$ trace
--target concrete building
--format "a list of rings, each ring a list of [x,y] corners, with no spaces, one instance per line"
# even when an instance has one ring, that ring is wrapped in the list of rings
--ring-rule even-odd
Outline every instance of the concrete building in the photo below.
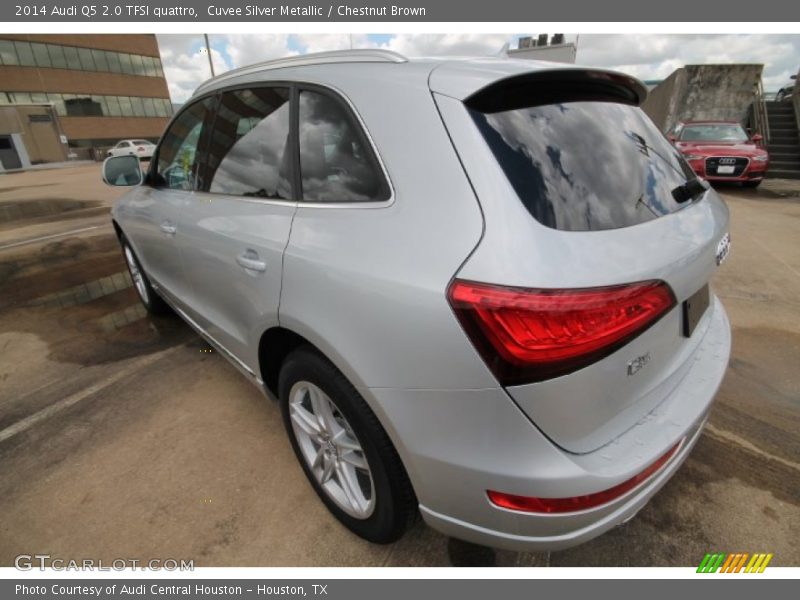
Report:
[[[555,34],[548,39],[548,34],[541,34],[536,38],[529,36],[519,38],[517,49],[509,49],[507,53],[510,58],[521,59],[538,60],[574,64],[577,56],[577,47],[575,43],[565,42],[563,34]]]
[[[45,105],[28,105],[0,106],[0,171],[29,167],[33,164],[64,161],[68,159],[68,149],[65,136],[61,133],[58,118],[53,107],[47,104]]]
[[[0,37],[0,106],[52,106],[59,137],[64,135],[71,156],[89,157],[88,149],[107,147],[121,139],[134,138],[157,140],[173,113],[155,34],[116,35],[50,34],[11,35],[2,33]],[[27,137],[31,131],[6,131],[14,119],[7,115],[0,123],[0,138],[10,140],[13,133],[18,141],[28,146]],[[27,153],[33,163],[47,161],[49,153],[39,153],[28,148]],[[20,120],[30,119],[31,115],[22,110]],[[32,117],[43,123],[46,117]]]

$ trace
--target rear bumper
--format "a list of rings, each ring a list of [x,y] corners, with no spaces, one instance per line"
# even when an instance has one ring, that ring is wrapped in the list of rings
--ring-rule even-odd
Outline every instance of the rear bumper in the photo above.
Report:
[[[559,521],[565,532],[550,535],[520,534],[515,531],[488,529],[474,523],[468,523],[436,512],[420,504],[420,511],[427,524],[446,535],[483,545],[517,551],[552,551],[564,549],[584,543],[633,518],[675,473],[688,456],[701,433],[706,420],[705,415],[688,434],[679,451],[665,466],[643,485],[612,504],[613,508],[600,507],[594,511],[583,511],[587,513],[596,512],[595,518],[590,518],[587,522],[573,514],[557,515],[524,515],[530,522],[526,528],[529,532],[535,520]],[[548,530],[555,523],[546,523]],[[492,510],[503,510],[493,506]]]
[[[437,391],[370,390],[405,463],[420,502],[420,510],[427,524],[450,536],[493,547],[533,551],[561,549],[583,543],[632,518],[679,468],[700,436],[712,402],[727,367],[730,349],[730,327],[720,300],[714,298],[705,335],[684,378],[661,404],[613,442],[588,454],[570,454],[555,446],[532,424],[502,390]],[[561,514],[528,514],[496,507],[488,501],[487,488],[522,496],[571,497],[611,488],[637,474],[682,438],[680,450],[652,477],[614,501],[585,511]]]

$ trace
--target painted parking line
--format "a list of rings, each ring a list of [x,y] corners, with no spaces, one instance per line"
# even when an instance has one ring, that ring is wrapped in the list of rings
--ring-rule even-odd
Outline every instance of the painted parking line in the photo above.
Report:
[[[183,346],[179,345],[141,358],[130,363],[112,375],[88,387],[74,393],[19,421],[0,431],[0,443],[12,437],[29,429],[38,423],[98,393],[137,371],[179,350]]]
[[[72,235],[96,229],[103,227],[99,225],[97,226],[90,226],[61,233],[38,237],[0,245],[0,251],[16,247],[35,243]]]

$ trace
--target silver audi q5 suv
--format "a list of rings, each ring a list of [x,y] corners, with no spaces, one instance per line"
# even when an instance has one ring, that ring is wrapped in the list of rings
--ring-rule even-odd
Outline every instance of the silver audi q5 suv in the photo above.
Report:
[[[729,359],[730,327],[724,310],[708,281],[729,252],[728,210],[638,107],[647,93],[641,82],[620,73],[559,64],[505,59],[408,59],[388,51],[366,50],[300,56],[230,71],[203,84],[171,120],[145,174],[134,157],[108,158],[102,171],[106,183],[133,187],[113,208],[113,222],[140,299],[151,313],[174,310],[266,393],[279,399],[287,434],[311,486],[336,518],[362,538],[383,543],[397,539],[417,510],[433,528],[459,539],[510,549],[558,549],[586,541],[633,517],[678,469],[699,437]]]

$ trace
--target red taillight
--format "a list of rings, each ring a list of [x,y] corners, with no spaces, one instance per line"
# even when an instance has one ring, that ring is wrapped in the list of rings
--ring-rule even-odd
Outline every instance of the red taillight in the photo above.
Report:
[[[602,505],[622,496],[648,479],[663,467],[677,451],[680,447],[683,441],[682,439],[658,459],[644,470],[630,479],[609,489],[587,495],[565,498],[544,498],[513,495],[491,490],[486,491],[490,501],[497,506],[512,510],[533,513],[566,513],[584,510]]]
[[[137,151],[140,152],[144,152],[145,148],[143,146],[139,146],[138,148],[137,146]]]
[[[668,285],[661,281],[648,281],[618,286],[557,290],[508,287],[456,280],[449,288],[448,295],[450,303],[471,339],[502,384],[511,385],[539,381],[568,373],[588,365],[612,353],[648,328],[676,304],[675,297]]]

